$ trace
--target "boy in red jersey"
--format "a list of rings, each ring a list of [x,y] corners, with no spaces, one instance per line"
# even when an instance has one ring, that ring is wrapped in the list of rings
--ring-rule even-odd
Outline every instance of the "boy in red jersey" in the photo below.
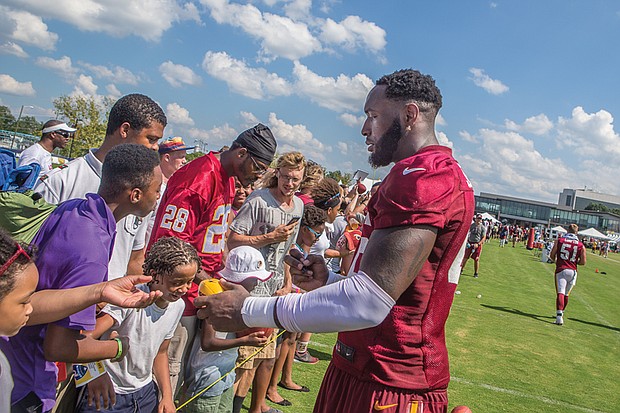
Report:
[[[563,314],[568,302],[569,295],[576,282],[577,274],[577,265],[586,265],[586,250],[584,246],[577,236],[578,228],[577,224],[570,224],[568,230],[568,232],[556,240],[550,254],[550,259],[556,262],[555,281],[557,295],[556,302],[556,319],[555,324],[559,325],[563,325]]]
[[[277,145],[273,135],[268,127],[260,124],[241,133],[227,150],[218,154],[212,152],[189,163],[177,170],[169,179],[166,190],[161,199],[155,220],[155,224],[149,246],[162,237],[167,236],[177,237],[189,243],[197,249],[202,262],[202,268],[197,275],[194,283],[188,293],[182,297],[186,304],[180,327],[171,341],[169,353],[170,361],[170,371],[174,389],[178,376],[183,377],[182,366],[184,355],[193,341],[197,326],[196,311],[193,302],[198,293],[198,284],[204,279],[211,278],[215,273],[223,268],[222,256],[226,243],[225,235],[228,227],[228,218],[235,189],[234,176],[238,179],[243,186],[248,186],[262,176],[273,159]]]
[[[340,331],[333,355],[315,405],[314,413],[340,412],[359,413],[386,410],[399,413],[447,413],[447,388],[450,378],[445,340],[445,324],[457,284],[468,231],[474,210],[473,189],[448,148],[439,145],[435,133],[435,119],[442,104],[441,95],[432,78],[413,70],[401,70],[378,80],[366,99],[365,110],[367,117],[362,129],[370,155],[370,164],[375,167],[395,164],[368,205],[369,222],[364,225],[351,276],[344,277],[328,272],[322,258],[291,253],[287,260],[296,285],[310,292],[270,298],[248,297],[245,292],[233,287],[221,294],[196,300],[196,305],[206,305],[199,313],[217,328],[234,330],[256,325],[281,326],[289,331],[310,332]]]

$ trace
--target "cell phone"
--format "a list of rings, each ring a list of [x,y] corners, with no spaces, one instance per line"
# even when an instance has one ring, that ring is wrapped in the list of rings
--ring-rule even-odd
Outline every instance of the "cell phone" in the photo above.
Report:
[[[362,170],[357,170],[354,174],[352,178],[352,182],[362,181],[369,175],[368,172],[366,172]]]
[[[294,216],[288,223],[287,225],[290,225],[295,223],[299,221],[300,219],[300,217]]]

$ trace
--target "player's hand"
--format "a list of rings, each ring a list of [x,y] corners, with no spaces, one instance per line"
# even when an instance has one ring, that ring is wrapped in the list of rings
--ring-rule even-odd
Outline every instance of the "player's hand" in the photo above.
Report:
[[[116,395],[114,389],[113,384],[109,375],[106,373],[98,377],[87,384],[88,396],[87,400],[89,408],[94,405],[97,410],[101,410],[102,406],[106,411],[116,404]]]
[[[134,275],[117,278],[102,284],[101,296],[100,301],[109,303],[118,306],[128,308],[145,308],[152,304],[155,300],[164,294],[160,291],[154,291],[147,293],[137,288],[136,284],[143,284],[151,281],[152,277],[141,275]]]
[[[328,270],[323,257],[316,255],[308,255],[305,259],[301,252],[296,249],[292,249],[284,259],[286,263],[290,266],[290,272],[295,285],[306,291],[310,291],[325,285],[329,274]]]
[[[273,241],[273,243],[283,242],[289,239],[294,233],[295,229],[299,222],[295,222],[288,225],[280,225],[275,228],[270,234]]]
[[[223,279],[219,281],[225,291],[208,296],[199,296],[195,298],[194,305],[198,308],[197,317],[210,323],[216,331],[227,332],[234,332],[243,330],[249,328],[243,321],[241,314],[241,310],[244,300],[250,295],[243,286],[227,282]]]

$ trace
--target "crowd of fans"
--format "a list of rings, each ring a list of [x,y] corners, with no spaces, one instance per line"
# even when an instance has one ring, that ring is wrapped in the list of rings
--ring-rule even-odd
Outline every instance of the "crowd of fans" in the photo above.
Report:
[[[358,182],[346,186],[324,176],[324,168],[298,152],[284,153],[270,166],[277,146],[270,130],[261,124],[240,134],[230,147],[206,155],[186,165],[186,151],[190,149],[179,136],[160,142],[167,119],[158,104],[146,96],[134,94],[121,98],[112,109],[103,146],[57,169],[44,168],[35,188],[48,204],[58,205],[40,227],[31,245],[17,242],[3,229],[1,243],[0,306],[3,318],[20,309],[12,324],[0,328],[0,386],[3,396],[0,411],[94,411],[101,410],[174,412],[176,403],[199,395],[185,410],[199,412],[238,412],[251,386],[250,412],[278,412],[264,401],[286,406],[293,404],[278,393],[280,389],[308,392],[308,386],[294,382],[292,363],[318,363],[308,351],[310,333],[287,333],[279,336],[272,328],[223,334],[196,318],[192,303],[201,280],[213,278],[244,285],[252,295],[266,296],[304,293],[302,289],[294,285],[284,257],[291,249],[323,256],[333,270],[346,275],[358,245],[369,199],[378,186],[368,189]],[[43,137],[49,140],[73,131],[60,122],[48,122]],[[42,299],[54,291],[63,295],[56,308]],[[85,288],[96,291],[80,299],[74,297]]]

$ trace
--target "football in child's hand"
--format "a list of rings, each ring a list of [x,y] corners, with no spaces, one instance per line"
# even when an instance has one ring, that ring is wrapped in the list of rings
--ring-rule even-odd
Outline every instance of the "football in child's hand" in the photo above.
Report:
[[[462,405],[458,405],[460,406],[456,406],[451,412],[452,413],[472,413],[472,412],[469,408],[469,407]]]
[[[273,328],[262,328],[256,327],[258,328],[250,328],[240,331],[236,333],[237,337],[242,337],[247,336],[253,333],[260,332],[262,332],[265,337],[270,337],[273,332]]]

